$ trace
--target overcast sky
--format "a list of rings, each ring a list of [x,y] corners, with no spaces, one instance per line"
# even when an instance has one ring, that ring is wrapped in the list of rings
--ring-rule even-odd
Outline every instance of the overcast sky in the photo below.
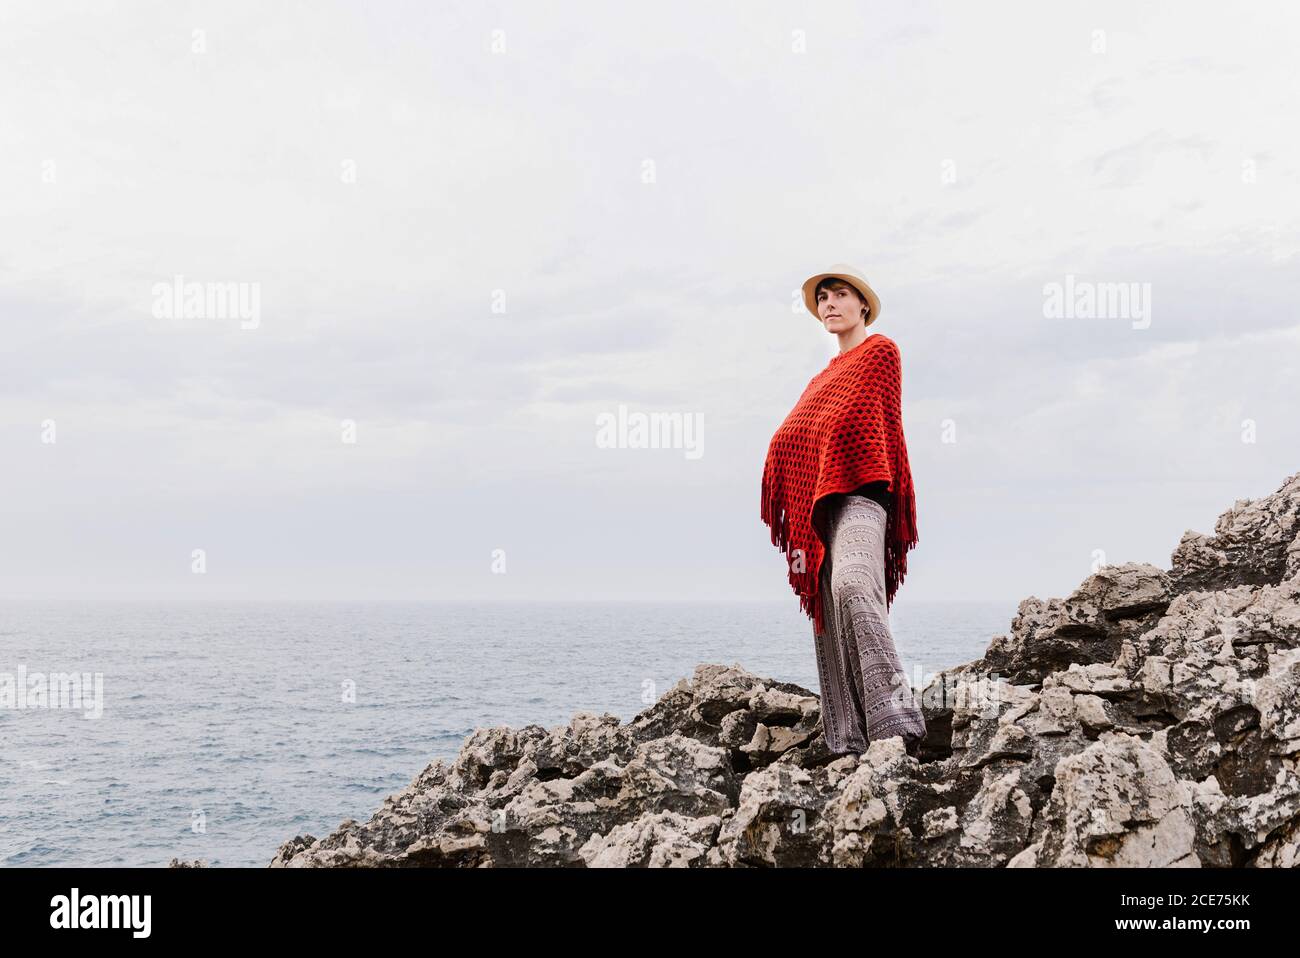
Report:
[[[860,265],[882,298],[881,331],[902,349],[904,418],[921,533],[898,601],[1066,595],[1103,558],[1165,565],[1186,528],[1207,532],[1234,499],[1266,495],[1300,467],[1300,140],[1295,5],[955,3],[15,3],[4,0],[0,25],[0,595],[8,597],[511,598],[758,598],[797,603],[758,510],[767,440],[837,345],[794,301],[801,280],[842,260]],[[631,413],[679,413],[702,425],[698,457],[678,449],[600,448],[596,422],[622,405]],[[158,316],[157,287],[176,278],[257,290],[258,318]],[[1121,283],[1149,293],[1146,316],[1048,316],[1045,287]]]

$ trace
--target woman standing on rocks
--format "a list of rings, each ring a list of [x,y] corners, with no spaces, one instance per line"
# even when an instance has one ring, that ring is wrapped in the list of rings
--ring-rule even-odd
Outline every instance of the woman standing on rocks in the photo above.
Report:
[[[858,269],[837,263],[830,271],[811,276],[802,286],[805,305],[827,332],[838,336],[840,352],[811,381],[770,442],[762,480],[761,515],[789,562],[791,584],[812,621],[820,685],[823,731],[832,753],[861,753],[876,739],[901,735],[909,754],[915,755],[927,726],[902,669],[888,624],[888,610],[906,571],[906,553],[918,540],[914,497],[901,416],[901,358],[898,346],[886,335],[866,331],[881,315],[880,301]]]

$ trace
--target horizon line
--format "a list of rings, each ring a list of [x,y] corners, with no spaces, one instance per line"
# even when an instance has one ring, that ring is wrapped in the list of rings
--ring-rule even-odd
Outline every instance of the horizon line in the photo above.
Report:
[[[785,604],[789,599],[731,598],[649,598],[639,597],[589,598],[469,597],[365,597],[219,596],[207,597],[185,596],[52,596],[0,596],[0,602],[230,602],[367,603],[399,602],[406,603],[478,603],[507,602],[549,604],[647,603],[654,604],[727,603],[764,604]],[[892,605],[919,603],[1020,603],[1025,597],[1015,599],[989,598],[916,598],[906,599],[899,597]]]

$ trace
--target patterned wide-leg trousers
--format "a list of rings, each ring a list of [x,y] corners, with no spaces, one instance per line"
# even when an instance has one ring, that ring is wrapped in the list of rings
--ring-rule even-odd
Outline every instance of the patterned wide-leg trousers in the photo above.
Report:
[[[828,512],[820,587],[825,631],[814,636],[821,693],[821,713],[826,742],[831,753],[861,753],[876,739],[902,735],[907,745],[927,734],[924,718],[905,675],[889,629],[884,580],[886,510],[880,503],[860,495],[843,496]]]

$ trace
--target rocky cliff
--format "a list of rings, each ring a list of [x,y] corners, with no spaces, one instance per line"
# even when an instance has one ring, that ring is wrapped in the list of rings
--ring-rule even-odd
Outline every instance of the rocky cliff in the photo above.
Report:
[[[1013,866],[1295,866],[1300,858],[1300,479],[1297,473],[1267,498],[1239,501],[1217,520],[1214,536],[1186,532],[1166,569],[1135,563],[1101,567],[1065,599],[1024,599],[1006,635],[994,636],[983,658],[940,674],[922,693],[929,734],[914,758],[897,738],[875,741],[863,756],[833,757],[823,744],[818,697],[802,687],[751,674],[738,666],[702,665],[625,726],[615,716],[578,712],[568,726],[476,729],[449,766],[437,760],[363,824],[349,820],[323,839],[300,835],[282,845],[270,866]]]

